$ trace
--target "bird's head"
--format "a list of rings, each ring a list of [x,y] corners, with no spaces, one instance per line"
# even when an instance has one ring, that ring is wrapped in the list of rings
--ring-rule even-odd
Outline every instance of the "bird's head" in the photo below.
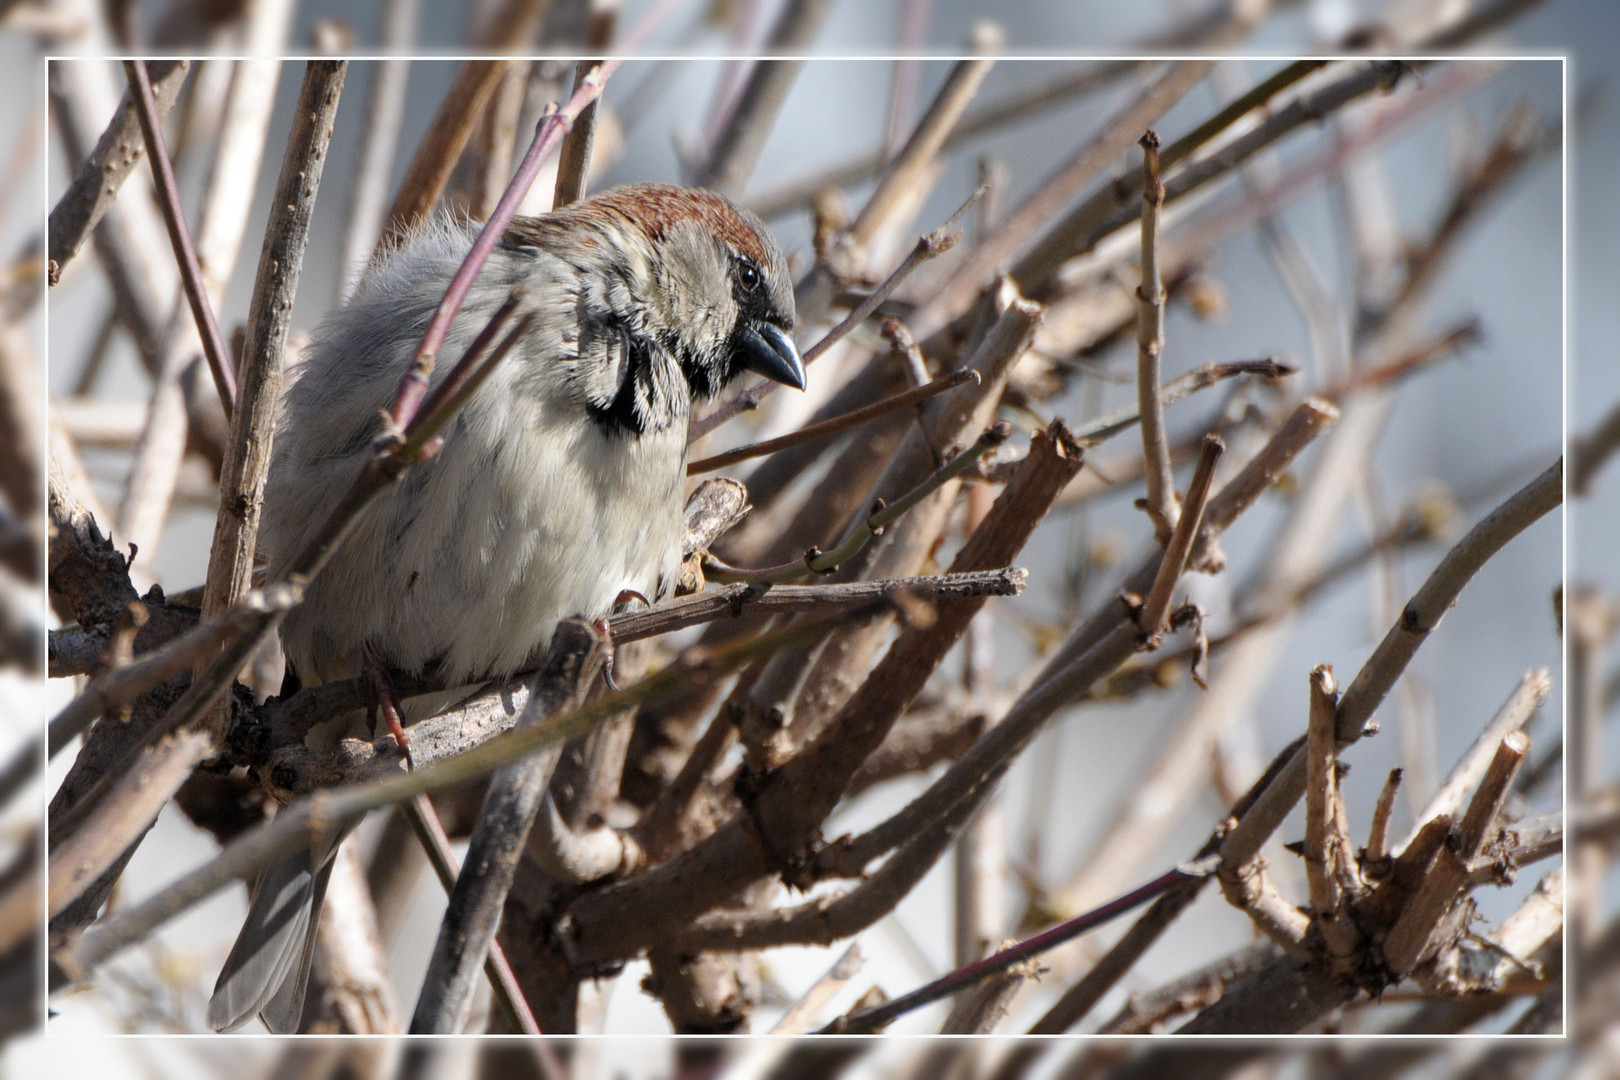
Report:
[[[800,389],[805,385],[804,365],[790,334],[796,320],[792,283],[784,254],[759,217],[710,191],[639,183],[613,189],[541,218],[517,220],[508,232],[509,240],[543,249],[575,266],[581,286],[581,379],[589,405],[604,424],[639,432],[687,418],[692,398],[709,398],[745,370]]]

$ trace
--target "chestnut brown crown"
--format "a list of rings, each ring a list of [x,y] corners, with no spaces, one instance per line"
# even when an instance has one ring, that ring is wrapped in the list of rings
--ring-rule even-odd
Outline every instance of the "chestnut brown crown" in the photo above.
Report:
[[[767,226],[757,216],[711,191],[656,184],[638,184],[615,188],[543,217],[514,219],[503,240],[510,249],[535,249],[573,265],[580,285],[581,363],[578,385],[593,418],[612,430],[640,434],[687,419],[693,398],[709,398],[741,372],[751,371],[802,390],[804,366],[790,334],[796,319],[792,284],[786,260]],[[601,342],[600,348],[586,348],[584,341]]]

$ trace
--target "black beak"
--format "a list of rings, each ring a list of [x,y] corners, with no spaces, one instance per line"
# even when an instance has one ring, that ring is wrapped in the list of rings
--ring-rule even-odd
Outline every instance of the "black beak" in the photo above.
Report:
[[[737,347],[736,362],[740,367],[802,391],[806,384],[804,365],[795,344],[787,333],[775,324],[763,321],[746,321],[739,327],[736,340]]]

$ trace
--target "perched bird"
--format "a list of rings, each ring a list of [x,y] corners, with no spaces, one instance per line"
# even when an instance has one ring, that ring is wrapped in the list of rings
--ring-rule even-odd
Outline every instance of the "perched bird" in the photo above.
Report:
[[[805,369],[790,335],[796,309],[785,257],[761,220],[712,192],[649,184],[617,188],[543,217],[515,219],[480,274],[441,351],[435,374],[442,378],[515,286],[525,289],[524,309],[536,313],[524,338],[445,430],[442,450],[376,499],[280,629],[290,671],[304,685],[358,677],[369,655],[396,670],[417,674],[432,664],[450,684],[510,675],[545,646],[560,618],[604,616],[627,590],[654,600],[674,587],[679,567],[688,425],[694,401],[710,397],[744,369],[802,389]],[[354,478],[438,302],[476,235],[476,225],[437,220],[377,259],[348,306],[327,318],[292,374],[275,438],[259,541],[276,580]],[[295,855],[263,872],[253,890],[249,914],[208,1004],[209,1026],[230,1031],[258,1014],[274,1032],[297,1030],[333,847]]]

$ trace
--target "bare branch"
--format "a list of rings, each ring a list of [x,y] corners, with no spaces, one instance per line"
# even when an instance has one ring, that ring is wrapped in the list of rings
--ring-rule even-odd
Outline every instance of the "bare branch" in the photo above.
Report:
[[[178,187],[163,136],[158,106],[144,59],[124,61],[134,95],[134,101],[165,220],[185,291],[216,388],[227,417],[231,415],[236,398],[233,366],[215,318],[200,264],[181,205]],[[321,155],[316,153],[314,163],[317,178],[311,185],[312,189],[318,182]]]
[[[696,184],[737,199],[742,194],[788,92],[804,60],[756,60],[745,84],[739,89],[732,103],[733,109],[728,122],[713,143]],[[801,55],[806,52],[831,6],[830,0],[788,0],[771,32],[763,50],[768,55]]]
[[[955,315],[982,286],[985,279],[1018,251],[1035,231],[1072,198],[1075,192],[1102,173],[1138,136],[1205,76],[1213,63],[1204,59],[1178,62],[1163,70],[1104,125],[1100,133],[1040,185],[1039,189],[1009,214],[992,236],[977,248],[911,322],[915,332],[924,338]],[[1015,272],[1012,277],[1026,287],[1042,278]]]
[[[986,977],[1037,955],[1107,922],[1182,883],[1211,876],[1216,866],[1213,859],[1176,868],[1108,904],[1076,917],[1016,945],[998,952],[875,1009],[863,1012],[824,1028],[822,1034],[861,1034],[877,1030],[899,1016],[931,1002],[958,992]]]
[[[476,973],[484,966],[494,940],[495,929],[526,841],[562,746],[554,743],[547,751],[504,766],[493,775],[469,843],[467,863],[478,868],[476,873],[457,876],[411,1022],[412,1033],[456,1034],[464,1029],[471,1006]],[[534,729],[549,717],[580,705],[608,659],[607,640],[594,628],[577,620],[565,620],[557,629],[545,662],[513,730]]]
[[[860,942],[856,939],[824,975],[805,992],[798,1001],[789,1007],[771,1030],[772,1035],[802,1035],[809,1027],[818,1011],[860,971],[865,959],[860,947]]]
[[[455,885],[461,875],[461,867],[443,825],[428,796],[419,795],[401,805],[404,815],[417,835],[446,893],[453,895]],[[498,942],[491,939],[484,967],[494,999],[515,1031],[528,1035],[541,1034]]]
[[[1163,403],[1159,395],[1161,353],[1164,345],[1165,294],[1159,266],[1158,223],[1166,192],[1160,177],[1158,135],[1150,129],[1140,140],[1144,153],[1141,241],[1141,283],[1138,289],[1137,369],[1138,407],[1144,450],[1147,493],[1145,507],[1161,543],[1168,543],[1180,516],[1171,473],[1169,448],[1164,426]]]
[[[1509,734],[1524,728],[1551,691],[1550,673],[1545,667],[1527,673],[1502,707],[1456,764],[1416,818],[1411,834],[1401,846],[1409,844],[1419,829],[1430,819],[1442,815],[1453,817],[1461,810],[1464,796],[1475,787],[1493,759],[1502,740]]]
[[[1338,735],[1341,742],[1355,741],[1408,662],[1477,571],[1509,541],[1562,502],[1563,463],[1561,459],[1480,521],[1444,558],[1408,602],[1397,621],[1345,691],[1339,707]]]
[[[1004,44],[1002,32],[993,24],[980,22],[974,26],[967,48],[974,58],[960,60],[955,64],[904,146],[887,167],[874,190],[849,228],[850,239],[860,248],[870,244],[908,191],[913,189],[932,166],[946,139],[995,63],[990,54],[999,52]]]
[[[1166,540],[1165,552],[1138,617],[1138,623],[1148,647],[1155,647],[1168,626],[1173,591],[1188,566],[1188,561],[1200,532],[1216,466],[1226,446],[1219,436],[1211,434],[1205,437],[1194,473],[1189,483],[1185,506],[1177,510],[1176,522]]]
[[[53,208],[48,220],[47,279],[52,286],[56,285],[70,260],[78,253],[116,197],[124,181],[138,165],[146,147],[131,88],[92,152],[85,158],[68,189]],[[190,60],[153,62],[154,110],[159,119],[169,111],[190,69]]]

